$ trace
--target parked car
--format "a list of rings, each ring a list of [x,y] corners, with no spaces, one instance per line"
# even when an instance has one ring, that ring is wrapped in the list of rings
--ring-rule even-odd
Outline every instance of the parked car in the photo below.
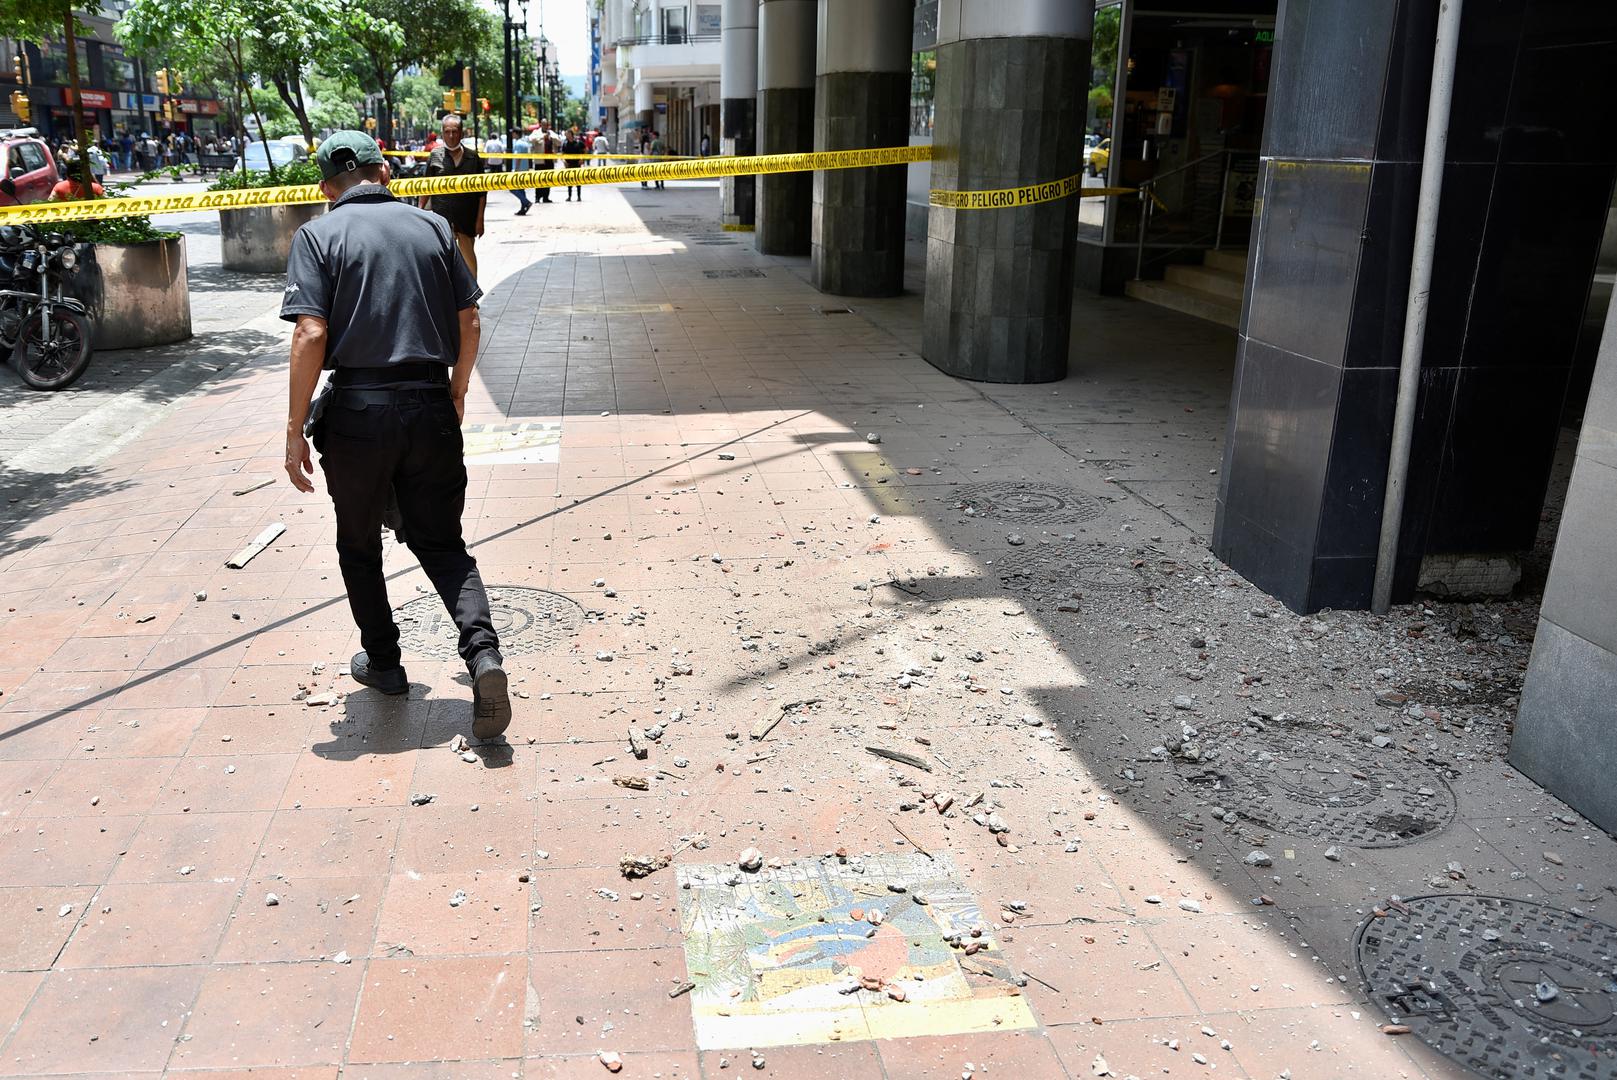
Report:
[[[48,200],[52,190],[59,178],[58,166],[47,145],[32,127],[0,131],[0,178],[0,205],[16,205]]]
[[[1110,137],[1102,140],[1089,152],[1088,161],[1088,172],[1091,177],[1097,177],[1108,168],[1111,142]]]
[[[305,159],[309,156],[307,148],[301,141],[291,142],[272,139],[268,144],[268,157],[266,157],[266,144],[262,142],[254,142],[247,144],[244,155],[244,168],[251,170],[268,171],[268,162],[272,160],[276,167],[286,166]]]

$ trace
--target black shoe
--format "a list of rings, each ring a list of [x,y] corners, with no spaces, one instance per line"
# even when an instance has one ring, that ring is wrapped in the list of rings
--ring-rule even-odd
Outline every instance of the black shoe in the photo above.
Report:
[[[500,656],[490,651],[481,654],[472,666],[473,700],[473,735],[480,740],[492,739],[505,732],[513,716],[508,692],[508,681]]]
[[[569,193],[565,201],[570,202],[572,201],[572,197]]]
[[[527,214],[530,206],[524,205],[516,213],[514,216],[523,216]]]
[[[372,669],[367,653],[361,651],[352,657],[350,667],[350,675],[355,681],[389,695],[397,695],[406,694],[409,689],[408,679],[404,668],[398,664],[386,669]]]

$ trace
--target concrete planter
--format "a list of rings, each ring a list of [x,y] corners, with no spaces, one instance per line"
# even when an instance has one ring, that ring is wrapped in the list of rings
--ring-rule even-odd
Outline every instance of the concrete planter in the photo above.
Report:
[[[67,291],[85,303],[94,318],[94,349],[103,350],[142,348],[184,341],[192,336],[184,236],[133,245],[81,244],[78,248],[82,260],[78,272],[69,279]]]
[[[255,273],[285,273],[292,235],[301,225],[325,212],[325,204],[304,204],[257,207],[220,211],[222,251],[222,264],[225,269]]]

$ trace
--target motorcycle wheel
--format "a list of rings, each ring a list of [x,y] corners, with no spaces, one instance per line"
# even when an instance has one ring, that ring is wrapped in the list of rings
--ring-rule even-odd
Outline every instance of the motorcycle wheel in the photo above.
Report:
[[[23,381],[34,390],[58,390],[67,387],[80,377],[86,369],[92,354],[92,326],[87,316],[63,305],[52,309],[49,337],[43,337],[37,311],[24,318],[12,359]]]

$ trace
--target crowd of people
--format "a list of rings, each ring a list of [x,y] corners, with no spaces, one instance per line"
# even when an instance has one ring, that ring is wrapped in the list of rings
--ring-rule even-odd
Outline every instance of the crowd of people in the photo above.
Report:
[[[92,170],[98,183],[103,180],[107,172],[142,173],[165,167],[200,168],[202,156],[233,156],[239,153],[243,141],[232,135],[194,135],[181,131],[154,135],[149,132],[120,131],[114,134],[93,139],[89,145]],[[79,154],[78,142],[73,139],[60,139],[52,147],[53,154],[64,177],[76,171]]]

